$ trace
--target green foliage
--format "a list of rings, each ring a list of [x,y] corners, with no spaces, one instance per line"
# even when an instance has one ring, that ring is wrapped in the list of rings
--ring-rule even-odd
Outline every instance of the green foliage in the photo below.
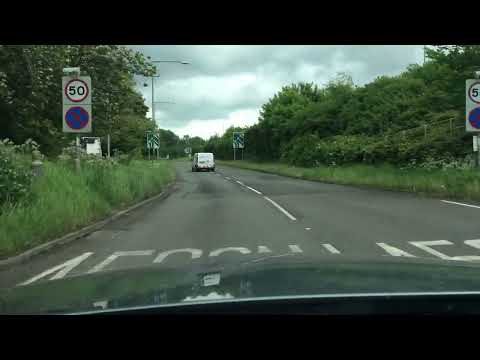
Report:
[[[262,106],[258,123],[245,129],[247,142],[245,158],[258,161],[282,161],[299,166],[337,165],[358,163],[375,164],[389,163],[401,167],[413,163],[417,164],[464,158],[471,150],[471,138],[460,129],[464,120],[465,79],[472,77],[480,61],[480,45],[460,46],[431,46],[427,50],[428,61],[422,65],[412,64],[402,73],[396,76],[381,76],[363,86],[355,86],[348,74],[339,74],[323,88],[307,83],[294,84],[284,87]],[[218,153],[220,158],[231,159],[230,133],[222,136],[214,136],[207,141],[207,148]]]
[[[17,202],[28,194],[32,182],[31,159],[31,152],[37,148],[36,143],[30,139],[21,145],[15,145],[8,139],[0,140],[0,206],[6,203],[11,205]]]
[[[21,201],[14,206],[5,204],[0,211],[0,257],[10,256],[69,232],[108,215],[113,209],[120,208],[161,191],[165,185],[174,179],[175,173],[171,162],[157,162],[153,167],[151,162],[143,161],[132,161],[129,165],[113,164],[106,161],[87,162],[83,164],[80,176],[72,168],[61,163],[54,163],[47,161],[45,164],[44,175],[32,184],[33,199],[29,202]]]
[[[148,109],[145,105],[141,94],[134,90],[133,75],[151,76],[154,72],[154,66],[142,55],[123,46],[109,45],[0,45],[0,116],[2,123],[0,130],[0,138],[10,138],[16,143],[22,143],[28,138],[33,138],[47,155],[58,155],[62,149],[73,138],[62,133],[61,79],[63,68],[79,66],[83,74],[91,76],[94,89],[92,98],[94,113],[93,132],[94,136],[103,136],[114,129],[131,131],[133,119],[138,120],[137,124],[145,123]],[[121,136],[117,130],[116,134],[124,140],[129,135]],[[123,148],[123,141],[118,141],[118,147]],[[111,141],[116,141],[114,136]]]
[[[300,137],[296,137],[292,142],[285,146],[283,153],[282,160],[290,163],[295,165],[304,166],[315,166],[318,162],[318,147],[320,140],[318,136],[311,134]]]

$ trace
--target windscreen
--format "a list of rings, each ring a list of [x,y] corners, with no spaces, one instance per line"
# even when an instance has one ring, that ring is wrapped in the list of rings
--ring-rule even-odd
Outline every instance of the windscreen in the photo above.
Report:
[[[0,301],[0,313],[4,304],[43,311],[68,308],[99,309],[115,307],[263,297],[349,293],[480,290],[480,226],[480,173],[479,158],[480,108],[480,45],[183,45],[66,45],[0,45]],[[9,291],[4,299],[1,290]]]

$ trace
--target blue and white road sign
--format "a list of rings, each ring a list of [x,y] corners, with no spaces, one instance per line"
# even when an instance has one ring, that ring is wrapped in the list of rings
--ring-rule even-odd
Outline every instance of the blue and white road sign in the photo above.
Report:
[[[243,149],[244,147],[244,133],[236,132],[234,132],[233,135],[233,148],[236,149]]]

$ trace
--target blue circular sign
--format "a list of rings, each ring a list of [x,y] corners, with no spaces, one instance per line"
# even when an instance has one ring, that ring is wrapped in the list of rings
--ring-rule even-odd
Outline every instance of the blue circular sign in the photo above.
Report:
[[[84,128],[88,125],[90,116],[88,112],[82,107],[78,106],[70,108],[67,112],[66,111],[65,118],[66,124],[72,129],[76,130],[80,130]]]

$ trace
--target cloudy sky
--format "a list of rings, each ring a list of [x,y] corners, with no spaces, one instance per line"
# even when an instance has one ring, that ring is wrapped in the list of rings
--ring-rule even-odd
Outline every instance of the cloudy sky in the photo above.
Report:
[[[378,46],[347,45],[339,46],[304,46],[216,45],[183,45],[139,46],[129,46],[156,60],[173,60],[186,61],[191,64],[161,63],[157,64],[159,78],[155,79],[155,108],[155,118],[160,127],[171,130],[180,136],[187,135],[207,138],[216,133],[220,134],[231,125],[240,126],[251,125],[257,122],[260,107],[264,103],[285,85],[300,81],[313,82],[323,86],[339,72],[348,72],[356,85],[362,85],[371,81],[377,76],[398,74],[410,64],[423,62],[423,49],[421,45]],[[151,107],[151,79],[137,78],[138,89],[143,95],[147,104]],[[142,86],[147,81],[148,87]]]

